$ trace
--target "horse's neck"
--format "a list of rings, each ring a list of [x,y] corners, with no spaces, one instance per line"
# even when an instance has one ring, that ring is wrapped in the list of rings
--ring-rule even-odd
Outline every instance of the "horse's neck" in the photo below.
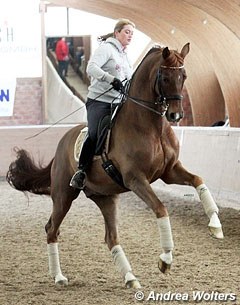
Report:
[[[170,126],[168,122],[160,115],[161,109],[159,107],[155,107],[154,104],[157,99],[156,93],[154,91],[155,81],[157,76],[158,64],[154,64],[157,62],[149,59],[146,59],[143,64],[138,68],[133,77],[130,88],[128,93],[129,97],[123,106],[120,112],[119,118],[119,122],[121,126],[126,127],[130,130],[131,128],[138,129],[142,131],[146,134],[154,132],[161,134],[165,128]],[[151,109],[155,111],[160,113],[154,113]],[[146,109],[148,106],[150,109]]]
[[[140,105],[136,104],[130,99],[125,102],[116,120],[116,124],[121,128],[125,129],[127,128],[130,133],[132,129],[141,131],[145,134],[154,133],[161,135],[166,129],[171,128],[169,123],[165,117],[161,117],[160,114],[154,113]]]
[[[124,118],[127,118],[128,122],[132,124],[136,125],[136,123],[140,124],[141,126],[145,125],[146,126],[156,126],[158,129],[162,122],[162,118],[160,114],[154,113],[154,109],[156,112],[160,111],[159,107],[155,107],[154,103],[155,103],[157,98],[153,90],[149,84],[149,80],[141,78],[137,78],[134,82],[133,86],[130,89],[128,94],[130,98],[125,102],[123,111],[124,113]]]

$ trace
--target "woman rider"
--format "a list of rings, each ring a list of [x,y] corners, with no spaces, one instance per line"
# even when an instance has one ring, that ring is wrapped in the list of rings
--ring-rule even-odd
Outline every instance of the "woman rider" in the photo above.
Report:
[[[133,33],[135,27],[134,23],[127,19],[120,19],[116,24],[114,28],[114,32],[100,37],[101,44],[100,45],[90,59],[87,66],[87,72],[91,79],[91,83],[88,89],[89,90],[86,103],[88,127],[88,136],[84,142],[79,161],[78,171],[73,176],[70,182],[70,186],[82,190],[84,187],[85,173],[92,161],[95,152],[97,137],[98,124],[103,117],[110,114],[112,103],[116,104],[120,103],[120,95],[118,91],[121,91],[123,87],[122,81],[131,79],[132,73],[132,67],[130,63],[126,52],[126,48],[130,43],[132,39]],[[116,90],[108,90],[112,88]]]

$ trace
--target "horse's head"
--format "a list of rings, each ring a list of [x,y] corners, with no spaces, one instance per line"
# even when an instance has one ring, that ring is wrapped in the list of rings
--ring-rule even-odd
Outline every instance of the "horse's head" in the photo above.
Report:
[[[155,89],[158,96],[158,101],[166,110],[166,117],[168,121],[173,122],[177,122],[183,117],[182,100],[183,97],[182,94],[183,85],[186,78],[186,73],[184,67],[184,60],[185,56],[189,53],[189,43],[187,43],[182,49],[180,53],[176,51],[170,50],[166,46],[162,51],[161,59],[160,64],[160,68],[158,69]]]

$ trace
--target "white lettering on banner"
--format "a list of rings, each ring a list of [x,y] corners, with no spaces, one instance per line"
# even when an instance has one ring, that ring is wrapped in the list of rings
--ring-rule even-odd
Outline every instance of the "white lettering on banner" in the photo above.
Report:
[[[12,116],[13,114],[14,101],[15,97],[16,83],[16,78],[11,78],[13,79],[0,79],[0,117]]]

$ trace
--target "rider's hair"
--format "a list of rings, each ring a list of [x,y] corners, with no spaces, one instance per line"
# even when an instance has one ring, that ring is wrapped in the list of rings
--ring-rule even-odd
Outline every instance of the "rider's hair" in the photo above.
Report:
[[[135,24],[131,21],[127,19],[121,18],[123,19],[119,19],[114,28],[114,31],[111,33],[109,33],[105,35],[99,36],[98,39],[99,42],[105,41],[107,38],[111,37],[115,37],[115,32],[121,32],[121,31],[124,27],[126,25],[130,25],[134,27],[135,29]]]

